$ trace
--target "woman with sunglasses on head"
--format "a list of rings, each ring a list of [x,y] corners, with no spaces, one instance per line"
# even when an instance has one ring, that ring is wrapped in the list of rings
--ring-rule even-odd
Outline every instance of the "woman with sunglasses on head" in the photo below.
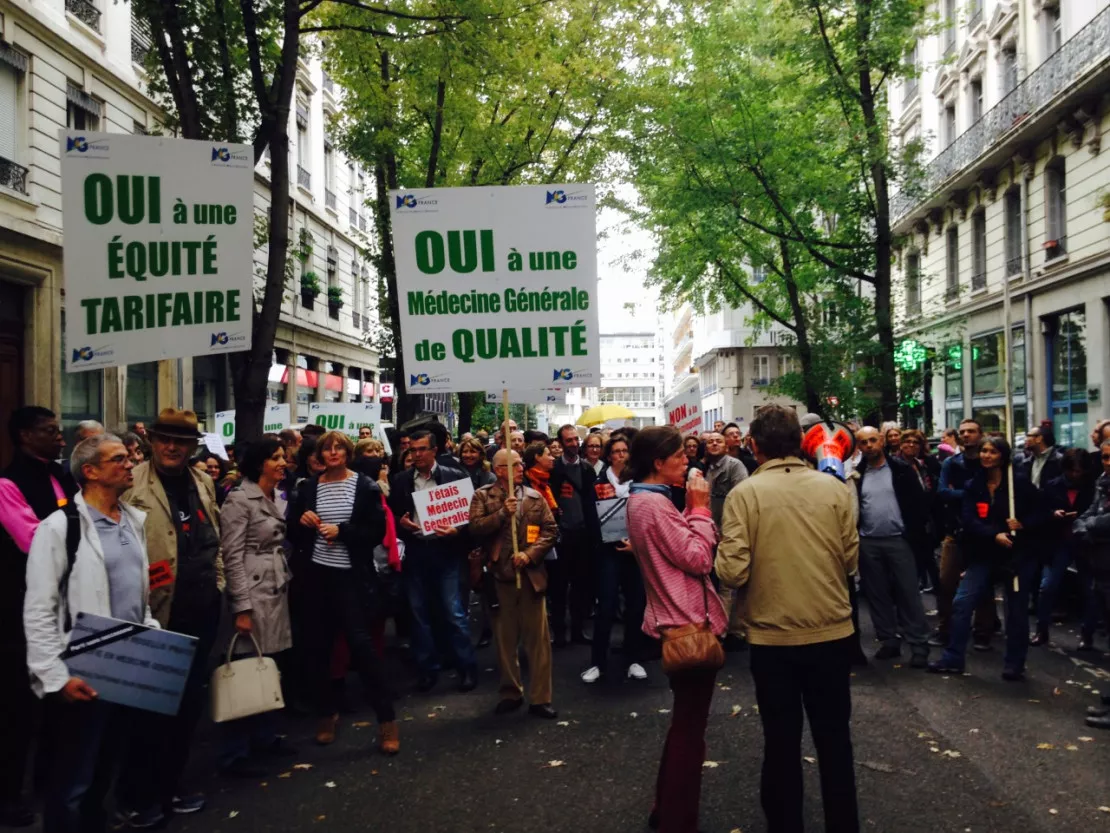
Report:
[[[965,488],[962,505],[963,547],[967,564],[953,603],[948,645],[940,659],[929,664],[928,669],[932,673],[963,674],[966,646],[971,634],[971,621],[974,610],[987,593],[993,594],[996,582],[1002,582],[1005,599],[1005,625],[1006,643],[1002,678],[1010,682],[1023,680],[1026,657],[1029,645],[1028,630],[1029,597],[1036,570],[1036,554],[1033,550],[1034,534],[1045,522],[1046,515],[1040,495],[1030,481],[1013,470],[1014,511],[1011,516],[1008,471],[1012,464],[1011,446],[999,437],[988,437],[981,441],[979,452],[979,471]]]
[[[627,535],[627,523],[617,519],[625,518],[630,484],[621,480],[627,463],[629,443],[622,433],[610,438],[603,450],[605,465],[594,485],[594,496],[601,521],[600,540],[595,558],[598,606],[591,652],[591,666],[579,676],[585,684],[591,684],[606,676],[612,627],[617,615],[619,598],[622,592],[625,600],[623,665],[628,679],[647,680],[647,674],[642,664],[645,651],[643,634],[640,625],[643,621],[645,599],[643,581]],[[625,501],[624,508],[619,508],[618,501]]]

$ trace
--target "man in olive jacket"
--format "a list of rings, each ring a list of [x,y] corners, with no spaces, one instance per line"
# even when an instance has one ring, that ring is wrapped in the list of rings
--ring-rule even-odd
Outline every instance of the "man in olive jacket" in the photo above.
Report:
[[[501,676],[500,701],[495,711],[500,715],[515,710],[523,701],[517,643],[523,641],[530,668],[530,714],[547,719],[558,717],[552,706],[552,676],[551,649],[545,604],[547,580],[544,558],[558,538],[558,527],[551,510],[540,493],[523,484],[523,469],[520,456],[515,452],[503,449],[495,453],[494,466],[497,482],[476,491],[470,509],[470,533],[481,543],[488,569],[495,575],[499,609],[493,616]],[[508,478],[510,464],[512,468],[514,497],[509,497]],[[517,513],[515,554],[513,549],[512,516]]]
[[[141,716],[152,725],[137,733],[117,786],[117,797],[123,811],[132,815],[132,827],[157,825],[168,810],[176,814],[196,812],[204,807],[204,795],[183,791],[180,784],[188,759],[193,734],[206,705],[208,660],[216,638],[225,583],[219,538],[219,516],[212,479],[189,465],[200,438],[196,415],[193,411],[165,408],[150,429],[152,459],[134,468],[132,488],[122,497],[125,502],[147,514],[145,527],[150,568],[150,608],[163,628],[194,637],[198,642],[178,713],[174,717],[149,713]]]

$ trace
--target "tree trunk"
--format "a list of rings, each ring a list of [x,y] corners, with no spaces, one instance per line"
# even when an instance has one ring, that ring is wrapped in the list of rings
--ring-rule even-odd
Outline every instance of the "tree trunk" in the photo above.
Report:
[[[812,347],[809,339],[806,314],[793,273],[793,264],[788,245],[785,240],[779,239],[778,244],[782,261],[782,270],[789,303],[795,324],[794,330],[803,378],[807,408],[809,412],[819,414],[823,417],[827,417],[823,405],[824,401],[820,392],[814,386],[813,358]]]
[[[459,400],[458,423],[457,432],[459,436],[472,431],[473,413],[474,409],[479,400],[480,394],[472,392],[462,392],[458,394]]]
[[[256,309],[253,319],[252,347],[249,351],[232,354],[232,369],[236,387],[236,442],[261,439],[267,400],[267,388],[275,338],[285,287],[285,265],[288,252],[290,229],[290,178],[288,125],[299,51],[300,15],[297,0],[283,0],[284,33],[274,102],[258,102],[263,111],[271,110],[273,117],[268,144],[271,148],[269,232],[265,289],[261,309]],[[296,402],[290,403],[294,421],[296,417]]]

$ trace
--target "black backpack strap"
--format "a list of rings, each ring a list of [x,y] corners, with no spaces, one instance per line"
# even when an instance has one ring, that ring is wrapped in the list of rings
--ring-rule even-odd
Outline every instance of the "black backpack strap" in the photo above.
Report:
[[[72,628],[72,623],[68,600],[68,590],[70,578],[75,562],[81,534],[80,525],[80,519],[75,503],[71,501],[61,508],[67,520],[66,533],[66,545],[67,565],[59,583],[59,590],[60,602],[64,610],[64,631],[69,632]]]

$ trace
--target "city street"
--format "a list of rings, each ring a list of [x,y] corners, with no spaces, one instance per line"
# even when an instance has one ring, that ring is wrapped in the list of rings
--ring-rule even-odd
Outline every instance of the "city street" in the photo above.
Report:
[[[556,651],[555,689],[560,725],[519,713],[495,718],[496,686],[492,647],[478,652],[484,673],[476,693],[457,695],[445,677],[431,695],[409,694],[398,703],[403,715],[401,755],[391,760],[372,750],[377,734],[365,709],[343,717],[337,744],[323,749],[312,744],[310,719],[294,722],[291,740],[301,752],[261,781],[221,782],[206,776],[197,784],[210,793],[211,804],[203,814],[170,822],[180,831],[352,830],[447,833],[470,831],[609,833],[644,831],[657,763],[669,717],[670,696],[656,662],[649,665],[650,683],[586,687],[576,677],[589,656],[585,647]],[[969,677],[938,677],[890,663],[859,669],[853,681],[853,726],[862,829],[888,832],[931,831],[1020,833],[1110,830],[1110,735],[1083,726],[1082,715],[1100,687],[1110,686],[1110,658],[1100,653],[1090,665],[1073,653],[1077,635],[1057,627],[1055,649],[1031,649],[1027,683],[1013,684],[1001,681],[1000,637],[991,653],[969,653]],[[708,731],[708,761],[703,780],[701,828],[708,833],[765,831],[759,804],[759,765],[762,743],[746,653],[732,654],[719,680]],[[821,830],[817,767],[806,740],[807,829]],[[213,760],[211,726],[193,757],[196,765]]]

